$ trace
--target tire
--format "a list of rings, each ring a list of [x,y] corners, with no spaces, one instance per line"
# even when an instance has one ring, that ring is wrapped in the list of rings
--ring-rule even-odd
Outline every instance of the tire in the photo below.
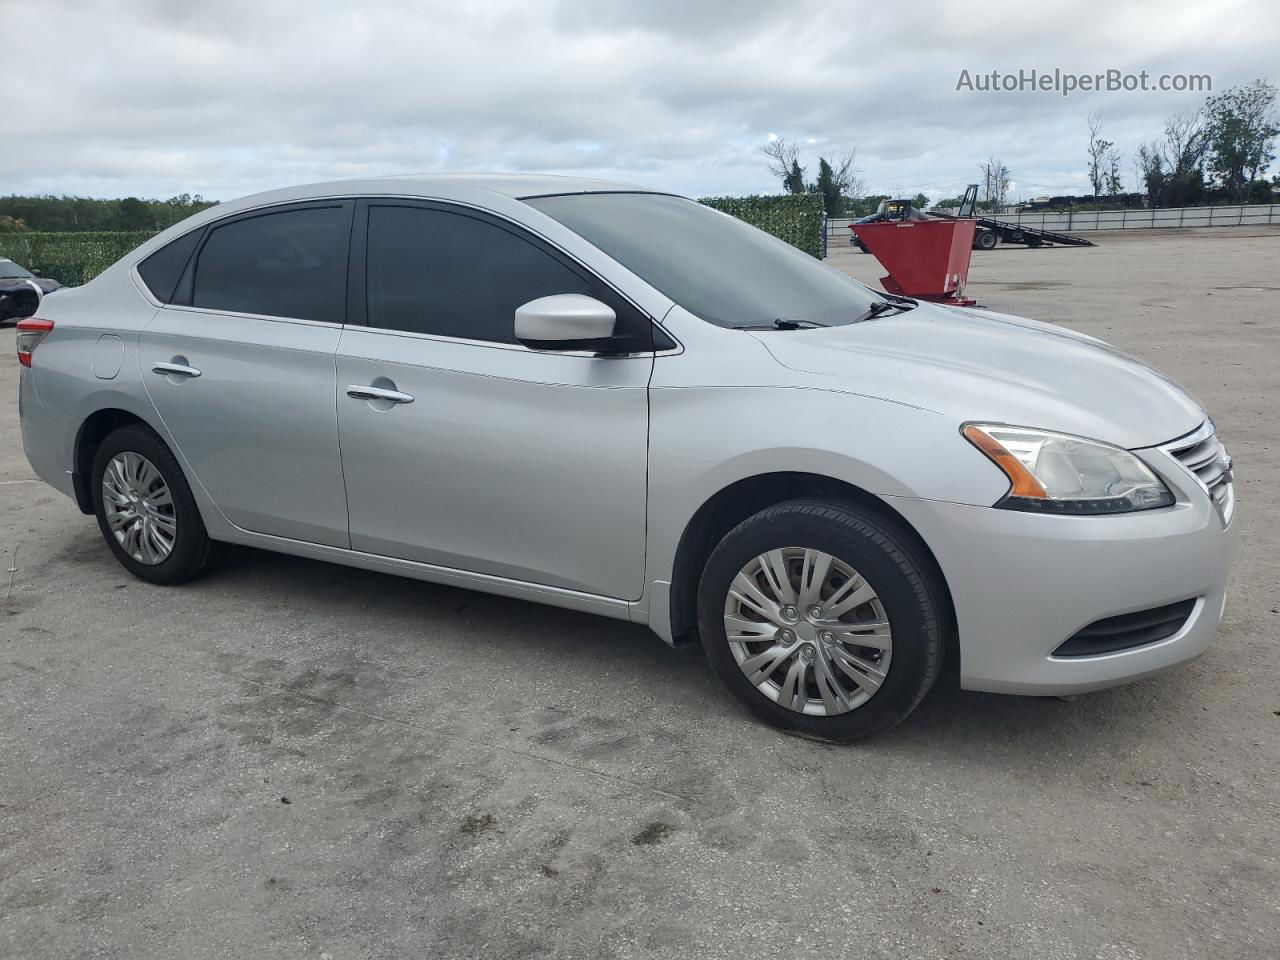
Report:
[[[997,244],[997,238],[994,232],[987,231],[979,234],[975,242],[975,247],[984,250],[993,250]]]
[[[209,537],[189,487],[176,460],[168,448],[152,430],[140,425],[132,425],[115,430],[103,440],[94,457],[90,482],[94,510],[104,539],[117,560],[134,576],[151,583],[163,585],[179,584],[200,576],[213,561],[216,545]],[[121,463],[120,457],[130,474],[144,463],[157,473],[164,488],[152,483],[149,488],[158,493],[145,508],[135,503],[124,507],[126,511],[148,509],[148,524],[159,530],[163,521],[149,519],[158,515],[169,519],[173,534],[165,539],[172,544],[163,558],[154,557],[156,540],[145,540],[152,548],[153,558],[149,561],[130,554],[122,540],[132,530],[139,529],[140,521],[123,526],[120,538],[112,529],[109,510],[119,519],[118,507],[108,507],[107,470]],[[115,502],[120,503],[120,490],[130,485],[121,483],[119,472],[113,477]],[[139,534],[133,543],[144,544],[143,536]],[[162,489],[168,492],[168,498],[163,497]]]
[[[795,500],[768,507],[733,528],[713,551],[703,571],[698,592],[699,631],[706,657],[732,693],[760,718],[777,727],[828,741],[852,742],[889,729],[907,717],[935,684],[943,662],[946,594],[935,571],[899,524],[867,508],[847,502]],[[803,609],[790,642],[780,639],[788,630],[785,619],[775,622],[756,613],[734,597],[750,594],[735,578],[746,573],[766,555],[782,558],[796,600],[805,550],[822,552],[831,558],[829,584],[819,595],[837,602],[814,619]],[[796,659],[790,656],[759,684],[748,677],[738,660],[761,656],[767,664],[784,646],[810,658],[800,674],[804,679],[803,713],[783,704],[790,690],[801,690],[801,683],[789,684]],[[888,621],[887,650],[873,650],[852,642],[830,642],[832,632],[875,620]],[[875,671],[867,671],[859,684],[836,661],[846,661],[851,647],[858,651],[859,666],[884,667],[878,686],[868,694]],[[821,668],[837,679],[848,695],[845,703],[829,699],[817,679]],[[760,642],[730,642],[725,615],[734,615],[739,637],[767,633]],[[866,588],[874,591],[874,598],[840,615],[840,597],[850,600]],[[825,633],[821,625],[832,610],[852,623],[834,622],[835,630]],[[756,584],[767,581],[762,567],[756,567],[759,579],[747,579]],[[841,581],[853,583],[852,593],[842,594]],[[841,567],[861,580],[836,572]]]

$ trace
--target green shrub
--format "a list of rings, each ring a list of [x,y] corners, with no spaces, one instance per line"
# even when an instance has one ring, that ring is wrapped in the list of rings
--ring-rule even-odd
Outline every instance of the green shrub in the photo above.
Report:
[[[789,243],[818,259],[822,257],[825,216],[822,195],[814,193],[797,195],[761,195],[738,198],[728,197],[705,198],[701,202],[717,210],[732,215]]]
[[[14,233],[0,233],[0,256],[11,259],[29,269],[67,285],[79,285],[85,283],[154,235],[153,231],[57,232],[23,231]]]

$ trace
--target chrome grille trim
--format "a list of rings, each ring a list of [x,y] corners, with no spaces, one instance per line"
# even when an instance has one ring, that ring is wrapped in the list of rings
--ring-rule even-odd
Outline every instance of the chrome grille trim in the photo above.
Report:
[[[1212,435],[1210,438],[1186,450],[1180,451],[1176,454],[1182,463],[1193,471],[1197,471],[1207,464],[1212,464],[1216,460],[1221,444]]]
[[[1161,448],[1193,475],[1199,484],[1211,497],[1225,526],[1230,522],[1234,509],[1234,494],[1231,458],[1218,438],[1212,420],[1206,420],[1201,426],[1191,433],[1165,444]]]

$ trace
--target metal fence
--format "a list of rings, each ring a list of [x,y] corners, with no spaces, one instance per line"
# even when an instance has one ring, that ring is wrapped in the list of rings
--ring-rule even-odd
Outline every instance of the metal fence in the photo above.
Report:
[[[828,218],[826,221],[826,236],[828,240],[842,238],[847,242],[850,235],[849,224],[852,223],[852,218]]]
[[[998,219],[1040,229],[1064,232],[1102,230],[1261,225],[1280,224],[1280,204],[1259,205],[1207,206],[1200,207],[1135,209],[1068,212],[1039,211],[1001,214]]]
[[[1280,204],[1245,205],[1084,211],[1071,212],[1045,211],[999,213],[994,219],[1038,229],[1060,232],[1084,232],[1102,230],[1263,225],[1280,225]],[[827,221],[828,238],[848,238],[850,218],[834,218]]]
[[[1059,212],[1054,211],[1008,212],[995,215],[995,219],[1039,229],[1060,232],[1130,229],[1264,225],[1271,224],[1280,225],[1280,204],[1245,205]],[[827,219],[827,237],[848,239],[850,218]]]

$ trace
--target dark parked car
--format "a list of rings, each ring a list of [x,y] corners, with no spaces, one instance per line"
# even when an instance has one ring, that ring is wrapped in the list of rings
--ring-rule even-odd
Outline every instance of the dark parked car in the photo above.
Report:
[[[61,284],[56,280],[39,277],[8,258],[0,258],[0,322],[28,317],[34,313],[39,300],[36,290],[37,286],[42,294],[46,295],[60,288]]]

